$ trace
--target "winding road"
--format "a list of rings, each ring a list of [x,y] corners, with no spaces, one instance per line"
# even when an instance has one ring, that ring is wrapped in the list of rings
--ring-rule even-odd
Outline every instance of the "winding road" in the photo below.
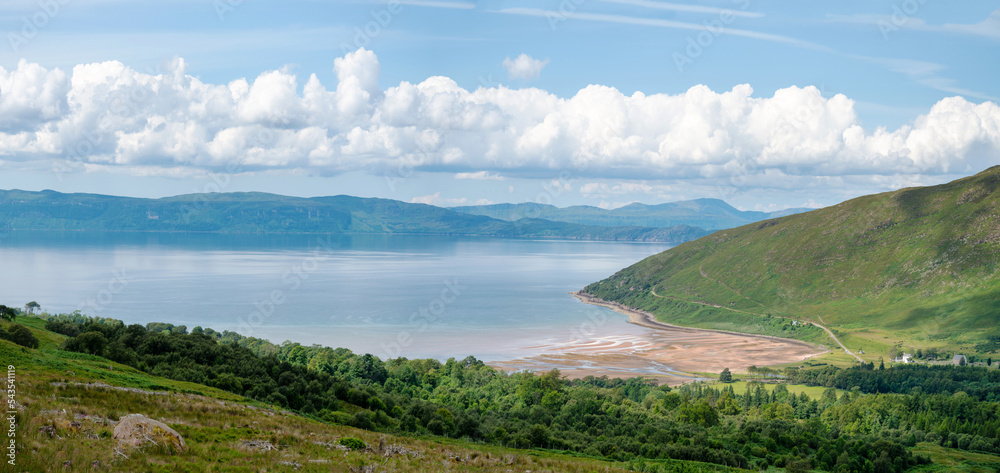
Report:
[[[650,292],[654,297],[661,298],[665,298],[712,307],[755,316],[764,316],[761,314],[755,313],[700,301],[693,301],[671,296],[663,296],[656,293],[655,288],[651,288]],[[822,329],[843,349],[845,353],[854,357],[860,362],[865,362],[858,355],[850,351],[836,336],[831,330],[826,327],[815,322],[808,322]],[[724,286],[742,297],[745,297],[721,282],[707,276],[702,269],[702,276],[712,280]],[[805,323],[788,317],[774,316],[781,318],[795,321],[801,323]]]

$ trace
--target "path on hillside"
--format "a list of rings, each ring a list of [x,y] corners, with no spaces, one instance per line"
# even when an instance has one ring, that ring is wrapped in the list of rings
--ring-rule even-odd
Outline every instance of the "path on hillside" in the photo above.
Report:
[[[763,316],[760,314],[754,313],[732,308],[706,302],[688,300],[672,296],[663,296],[656,293],[655,288],[651,288],[650,292],[654,297],[671,299],[722,309],[729,310],[734,312],[757,316]],[[864,361],[856,354],[850,351],[838,338],[831,330],[824,326],[814,322],[809,322],[827,332],[830,337],[844,350],[844,352],[856,358],[860,362]],[[793,320],[787,317],[775,316],[775,317]]]

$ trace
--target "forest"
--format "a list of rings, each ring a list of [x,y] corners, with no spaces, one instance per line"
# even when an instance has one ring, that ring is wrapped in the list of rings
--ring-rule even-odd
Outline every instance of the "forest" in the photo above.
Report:
[[[931,460],[907,450],[921,441],[963,450],[1000,453],[1000,378],[997,371],[978,367],[904,366],[876,369],[868,363],[847,369],[828,367],[784,371],[786,382],[827,387],[817,398],[791,393],[782,382],[771,389],[755,381],[739,392],[727,384],[694,383],[673,389],[638,378],[626,379],[592,378],[565,380],[558,372],[505,374],[472,357],[446,360],[383,359],[342,349],[286,343],[279,345],[233,333],[165,324],[127,325],[117,320],[71,315],[49,316],[45,328],[69,336],[63,349],[100,356],[158,376],[204,384],[286,408],[326,422],[400,434],[435,435],[513,447],[557,450],[622,461],[640,458],[694,460],[744,468],[784,467],[789,471],[806,471],[811,468],[841,472],[899,472]]]

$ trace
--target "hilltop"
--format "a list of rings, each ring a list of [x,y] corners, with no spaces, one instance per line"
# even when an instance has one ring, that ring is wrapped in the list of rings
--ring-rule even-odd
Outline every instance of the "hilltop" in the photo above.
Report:
[[[584,225],[603,226],[630,226],[667,227],[683,225],[712,230],[730,228],[762,220],[808,211],[809,209],[794,208],[775,212],[741,211],[718,199],[703,198],[699,199],[651,205],[632,203],[616,209],[605,209],[589,206],[574,206],[561,208],[545,204],[531,203],[452,207],[453,211],[511,221],[529,217]]]
[[[683,325],[773,334],[777,327],[784,336],[798,337],[791,320],[821,323],[834,331],[851,351],[862,349],[875,361],[892,349],[992,353],[1000,348],[1000,281],[998,265],[1000,246],[1000,167],[993,167],[979,174],[938,186],[905,189],[853,199],[834,206],[720,231],[653,256],[585,288],[586,293],[658,314],[662,320]]]
[[[42,230],[182,232],[255,233],[378,233],[486,236],[506,238],[547,238],[616,241],[648,241],[678,243],[705,235],[708,231],[685,225],[676,225],[663,228],[631,225],[611,227],[560,222],[531,217],[510,221],[459,212],[431,205],[408,203],[387,199],[354,197],[345,195],[308,198],[294,197],[263,193],[219,193],[193,194],[155,199],[135,198],[93,194],[65,194],[49,190],[38,192],[11,190],[0,192],[0,228]]]

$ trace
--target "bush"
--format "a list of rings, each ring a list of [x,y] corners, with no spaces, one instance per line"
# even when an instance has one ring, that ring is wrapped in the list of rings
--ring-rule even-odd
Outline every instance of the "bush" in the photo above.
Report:
[[[45,325],[45,329],[57,333],[71,337],[75,337],[80,334],[79,326],[77,324],[70,322],[55,320],[48,320]]]
[[[366,443],[360,439],[355,437],[344,437],[339,440],[339,444],[344,446],[351,450],[362,450],[367,448]]]
[[[6,330],[0,330],[0,337],[22,346],[30,348],[38,348],[39,344],[39,340],[34,335],[31,330],[24,326],[19,324],[10,325]]]
[[[95,331],[83,333],[73,338],[67,339],[65,347],[66,350],[90,354],[99,356],[103,354],[104,350],[108,343],[107,339],[102,332]]]

